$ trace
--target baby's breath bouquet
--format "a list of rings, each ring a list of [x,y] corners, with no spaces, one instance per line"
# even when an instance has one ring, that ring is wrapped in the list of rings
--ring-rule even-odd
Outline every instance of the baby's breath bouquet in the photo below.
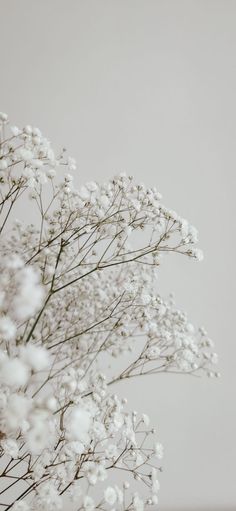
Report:
[[[89,182],[77,189],[72,182],[76,167],[75,160],[67,156],[64,150],[57,157],[39,129],[28,125],[23,128],[9,127],[7,115],[0,113],[0,407],[0,509],[4,511],[52,511],[62,509],[65,498],[71,510],[101,510],[142,511],[146,505],[152,506],[158,503],[159,482],[157,477],[163,455],[163,448],[146,414],[140,415],[129,409],[125,399],[118,395],[118,383],[131,378],[164,372],[191,373],[207,372],[208,376],[219,375],[210,368],[216,361],[216,354],[211,351],[212,345],[204,329],[196,330],[181,311],[176,308],[172,298],[165,300],[157,293],[156,281],[162,256],[165,252],[178,252],[196,260],[202,259],[202,252],[195,248],[198,231],[186,221],[162,205],[160,193],[156,189],[137,184],[132,177],[121,174],[102,184]]]

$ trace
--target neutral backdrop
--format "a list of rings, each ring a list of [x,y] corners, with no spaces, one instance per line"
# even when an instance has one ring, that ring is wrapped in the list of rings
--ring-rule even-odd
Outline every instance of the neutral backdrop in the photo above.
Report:
[[[166,258],[160,273],[159,288],[164,296],[174,289],[177,303],[185,310],[196,325],[204,325],[215,342],[220,358],[221,380],[200,379],[183,376],[161,376],[120,387],[120,392],[129,398],[135,408],[150,415],[165,446],[164,472],[161,476],[160,508],[164,511],[215,510],[236,509],[236,485],[235,474],[236,454],[235,367],[236,353],[235,330],[235,268],[236,76],[236,0],[39,0],[0,0],[0,28],[1,50],[0,66],[1,110],[8,112],[12,123],[21,126],[28,123],[38,126],[57,148],[64,146],[78,161],[77,184],[89,179],[102,180],[119,171],[126,171],[148,185],[156,185],[163,195],[165,204],[187,218],[199,228],[201,245],[205,253],[205,262],[198,264],[176,256]]]

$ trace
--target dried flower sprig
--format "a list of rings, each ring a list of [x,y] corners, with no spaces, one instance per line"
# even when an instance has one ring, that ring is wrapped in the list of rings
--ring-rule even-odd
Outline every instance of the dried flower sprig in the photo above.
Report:
[[[149,425],[149,417],[127,410],[126,401],[112,392],[112,384],[134,377],[162,372],[196,373],[205,372],[210,376],[220,375],[211,369],[218,359],[212,351],[213,344],[203,329],[196,330],[183,313],[176,308],[172,298],[164,301],[157,293],[156,279],[163,252],[177,252],[197,260],[202,260],[202,252],[195,248],[198,231],[186,221],[162,205],[160,193],[154,188],[147,188],[142,184],[137,185],[132,177],[121,174],[104,184],[89,182],[76,190],[72,175],[76,170],[75,160],[67,157],[65,150],[56,158],[48,140],[43,137],[39,129],[30,126],[9,128],[7,114],[0,113],[0,394],[1,496],[0,509],[17,511],[38,510],[44,507],[49,511],[62,509],[64,494],[71,498],[76,510],[113,509],[124,511],[142,511],[145,505],[156,505],[158,501],[160,461],[163,455],[163,447],[155,438],[155,432]],[[26,201],[31,201],[35,218],[33,223],[15,219],[16,211],[20,212]],[[120,356],[122,362],[106,377],[105,353],[108,361]],[[121,471],[126,478],[123,485],[112,484],[112,476]],[[141,482],[146,489],[141,496],[139,488]]]

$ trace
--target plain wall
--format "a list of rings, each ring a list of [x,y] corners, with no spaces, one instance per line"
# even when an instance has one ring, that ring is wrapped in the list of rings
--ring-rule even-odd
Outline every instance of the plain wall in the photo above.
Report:
[[[235,463],[236,459],[235,365],[236,355],[235,328],[235,265],[236,73],[236,2],[232,0],[25,0],[0,0],[0,30],[1,48],[0,68],[1,110],[8,112],[11,122],[17,125],[34,124],[58,147],[65,146],[78,162],[77,184],[90,179],[105,180],[118,171],[125,171],[148,185],[156,185],[163,195],[164,203],[195,224],[200,230],[200,245],[205,253],[205,262],[198,264],[177,256],[167,257],[160,272],[159,290],[164,296],[174,289],[177,302],[196,325],[204,325],[215,342],[220,358],[221,380],[200,379],[183,376],[162,376],[134,382],[120,388],[119,392],[128,397],[132,407],[150,415],[165,446],[164,471],[161,477],[160,508],[164,511],[236,509]]]

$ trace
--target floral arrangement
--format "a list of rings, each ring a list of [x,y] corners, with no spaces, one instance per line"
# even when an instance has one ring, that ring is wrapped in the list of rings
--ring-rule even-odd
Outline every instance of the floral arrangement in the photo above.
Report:
[[[0,113],[0,423],[0,445],[1,467],[0,509],[16,511],[43,510],[51,511],[63,509],[64,498],[69,498],[71,509],[88,511],[103,510],[142,511],[146,505],[157,505],[159,487],[158,474],[163,453],[163,447],[149,423],[149,417],[129,410],[126,400],[114,393],[113,384],[132,378],[164,372],[193,373],[206,372],[209,376],[220,375],[211,368],[218,361],[211,342],[204,329],[195,329],[184,313],[176,308],[172,296],[166,301],[156,291],[156,282],[162,255],[166,252],[178,252],[196,260],[202,260],[202,252],[196,248],[197,230],[186,221],[162,205],[160,192],[136,183],[132,177],[121,174],[103,184],[89,182],[77,189],[72,182],[77,163],[64,151],[56,157],[48,140],[43,137],[39,129],[27,125],[22,129],[9,127],[7,114]],[[27,213],[23,219],[18,221],[27,202]],[[35,222],[26,221],[31,211]]]

